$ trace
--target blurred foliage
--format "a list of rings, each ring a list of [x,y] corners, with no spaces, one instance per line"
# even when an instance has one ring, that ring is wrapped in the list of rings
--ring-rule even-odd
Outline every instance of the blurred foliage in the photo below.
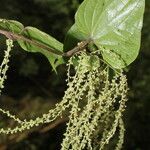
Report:
[[[63,96],[64,91],[66,87],[65,83],[66,73],[66,67],[61,65],[58,69],[58,75],[52,72],[48,62],[45,57],[38,54],[31,54],[23,51],[17,46],[15,46],[10,63],[10,69],[8,73],[8,79],[6,83],[6,87],[0,99],[1,105],[2,106],[11,110],[15,113],[24,111],[22,117],[34,114],[33,117],[43,112],[44,112]],[[131,66],[127,74],[130,88],[129,99],[125,116],[126,130],[126,135],[125,139],[124,150],[150,150],[150,85],[150,33],[150,1],[146,0],[146,9],[145,13],[144,26],[142,34],[142,45],[140,54],[135,62]],[[30,25],[38,28],[50,34],[59,40],[63,42],[66,32],[73,23],[74,19],[73,18],[77,7],[82,0],[11,0],[0,0],[0,18],[4,18],[17,20],[21,22],[26,26]],[[3,137],[4,139],[0,139],[0,143],[3,144],[0,149],[21,150],[26,150],[51,149],[49,150],[61,149],[59,147],[65,127],[62,122],[58,127],[44,133],[39,133],[40,129],[34,130],[26,134],[22,134],[23,138],[19,141],[15,139],[11,141],[11,137]],[[0,35],[0,59],[2,60],[4,45],[4,37]],[[0,126],[10,122],[5,118],[0,118],[6,121],[5,123],[1,122]],[[28,107],[22,107],[22,102],[26,103]],[[32,110],[39,113],[30,113],[29,110]],[[31,95],[31,97],[27,99],[27,95]],[[16,138],[21,136],[19,134]]]
[[[143,150],[147,150],[150,149],[150,97],[150,1],[146,0],[146,5],[144,21],[144,25],[142,33],[142,37],[141,48],[140,54],[135,62],[131,65],[130,70],[128,73],[128,79],[130,88],[129,101],[128,106],[127,104],[126,119],[127,132],[126,135],[126,142],[125,149]]]
[[[33,128],[22,133],[18,133],[13,135],[6,135],[0,136],[0,150],[8,149],[12,150],[19,149],[34,149],[50,147],[50,150],[52,146],[54,150],[58,148],[57,147],[61,145],[56,144],[62,140],[62,136],[61,135],[58,139],[55,132],[58,130],[63,129],[60,129],[55,128],[66,121],[65,117],[57,120],[50,124],[45,124],[40,126],[36,128]],[[12,111],[11,112],[19,115],[16,115],[22,120],[27,119],[27,120],[39,117],[43,114],[48,112],[48,110],[55,104],[51,101],[53,100],[46,99],[42,100],[44,99],[40,97],[32,97],[29,95],[24,96],[26,97],[21,98],[18,102],[10,97],[6,96],[2,96],[0,100],[1,102],[1,108],[6,108],[6,103],[7,105],[7,109]],[[5,122],[0,122],[0,127],[15,127],[16,123],[12,120],[3,115],[4,116],[0,116],[0,120],[5,120]],[[48,140],[51,140],[50,144],[46,143],[46,139],[50,136],[51,138]],[[55,139],[54,137],[52,141],[52,135],[53,137],[55,134]],[[25,148],[23,148],[23,145],[25,145]],[[38,140],[37,136],[38,137],[40,138]],[[54,135],[52,134],[55,133]]]

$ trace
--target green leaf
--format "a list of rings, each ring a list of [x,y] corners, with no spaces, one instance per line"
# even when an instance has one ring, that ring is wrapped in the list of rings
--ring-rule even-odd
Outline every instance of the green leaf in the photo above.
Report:
[[[79,40],[92,39],[96,45],[102,52],[103,59],[107,62],[113,67],[117,69],[120,69],[125,67],[135,60],[139,52],[140,47],[141,35],[141,31],[143,20],[143,16],[145,5],[145,0],[85,0],[80,6],[76,14],[75,19],[75,26],[68,32],[73,35],[69,35]],[[79,37],[85,37],[81,39]],[[78,35],[74,33],[79,33]]]
[[[63,44],[58,41],[54,38],[47,34],[41,31],[36,28],[32,27],[26,27],[21,34],[25,37],[41,45],[43,45],[47,47],[52,50],[57,52],[60,53],[63,51]],[[54,70],[55,70],[58,65],[63,63],[63,58],[61,56],[54,54],[47,50],[43,48],[29,42],[22,40],[18,40],[19,45],[25,50],[29,52],[39,52],[46,56],[48,59]]]
[[[20,22],[13,20],[0,19],[0,29],[7,30],[5,31],[10,31],[14,33],[20,33],[24,28],[24,27]]]
[[[60,55],[56,55],[59,54],[61,54],[63,50],[63,44],[58,41],[54,38],[47,34],[33,27],[28,27],[24,28],[24,26],[19,22],[12,20],[10,20],[0,19],[0,30],[4,30],[7,31],[12,32],[19,35],[20,36],[24,37],[23,38],[19,38],[19,40],[17,40],[20,46],[25,50],[29,52],[37,52],[41,53],[46,56],[53,68],[56,72],[56,67],[61,64],[63,63],[63,59]],[[57,54],[55,54],[48,50],[52,50],[52,51],[57,53]],[[46,50],[45,48],[46,46]],[[25,40],[26,39],[28,40]]]
[[[67,51],[75,47],[76,45],[77,47],[77,43],[81,41],[81,40],[86,38],[84,35],[80,34],[79,30],[76,28],[76,25],[73,25],[67,33],[64,44],[64,51]]]

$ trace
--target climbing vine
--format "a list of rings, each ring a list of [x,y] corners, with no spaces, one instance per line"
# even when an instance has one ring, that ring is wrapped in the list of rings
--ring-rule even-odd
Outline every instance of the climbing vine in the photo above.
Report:
[[[22,120],[4,109],[0,109],[0,112],[12,119],[18,123],[15,128],[0,128],[0,134],[14,134],[26,130],[44,123],[49,123],[62,116],[67,112],[69,120],[67,123],[67,127],[62,144],[62,150],[66,150],[70,149],[75,150],[84,150],[82,149],[95,150],[99,149],[102,150],[110,143],[114,136],[118,136],[118,139],[115,143],[116,145],[114,149],[119,150],[122,148],[125,130],[123,120],[123,113],[126,107],[128,88],[127,79],[123,69],[136,59],[140,46],[141,31],[143,18],[144,6],[144,0],[139,1],[135,0],[85,0],[79,7],[75,16],[75,23],[68,32],[65,39],[64,45],[49,35],[33,27],[25,27],[19,22],[12,20],[0,19],[0,33],[7,37],[6,43],[7,47],[0,69],[0,93],[2,88],[4,88],[4,82],[8,68],[8,64],[11,50],[13,46],[13,41],[17,41],[20,46],[25,50],[29,52],[39,52],[46,56],[53,68],[53,70],[57,72],[56,67],[66,62],[68,68],[67,75],[67,85],[68,87],[61,102],[56,104],[54,108],[49,110],[49,112],[37,118],[29,120]]]

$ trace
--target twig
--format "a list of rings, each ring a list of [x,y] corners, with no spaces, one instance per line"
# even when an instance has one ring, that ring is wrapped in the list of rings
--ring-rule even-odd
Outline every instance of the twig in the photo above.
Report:
[[[48,51],[54,54],[59,55],[65,57],[70,57],[77,53],[78,52],[79,52],[85,49],[87,46],[91,41],[89,40],[84,41],[80,42],[77,46],[67,52],[64,53],[60,51],[53,49],[44,44],[32,39],[30,39],[22,35],[18,34],[8,31],[4,30],[0,30],[0,34],[2,34],[6,36],[6,37],[15,41],[16,40],[21,40],[27,42],[36,46],[43,49]]]
[[[59,125],[69,120],[67,119],[69,118],[62,118],[57,120],[56,120],[52,123],[51,123],[47,126],[43,128],[40,130],[39,129],[39,133],[44,133],[55,128]]]
[[[16,40],[21,40],[27,42],[36,46],[45,50],[47,50],[57,55],[62,55],[63,53],[62,52],[51,48],[41,43],[37,42],[37,41],[32,39],[32,40],[28,38],[26,38],[26,37],[19,34],[18,34],[4,30],[0,30],[0,34],[2,34],[6,36],[6,37],[15,41]]]
[[[79,52],[85,49],[90,42],[90,40],[86,40],[88,41],[83,41],[81,42],[75,47],[71,50],[63,54],[63,56],[68,57],[70,57]]]

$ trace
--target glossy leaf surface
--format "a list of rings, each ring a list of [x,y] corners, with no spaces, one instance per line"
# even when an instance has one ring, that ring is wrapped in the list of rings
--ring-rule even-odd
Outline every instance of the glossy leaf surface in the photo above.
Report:
[[[74,27],[68,32],[73,34],[69,35],[79,40],[92,39],[97,46],[102,52],[103,59],[113,67],[117,69],[120,69],[125,67],[135,60],[139,52],[140,47],[141,35],[141,30],[143,22],[143,16],[145,4],[145,0],[85,0],[80,6],[76,14],[75,19],[75,23]],[[83,37],[82,39],[78,37]]]

